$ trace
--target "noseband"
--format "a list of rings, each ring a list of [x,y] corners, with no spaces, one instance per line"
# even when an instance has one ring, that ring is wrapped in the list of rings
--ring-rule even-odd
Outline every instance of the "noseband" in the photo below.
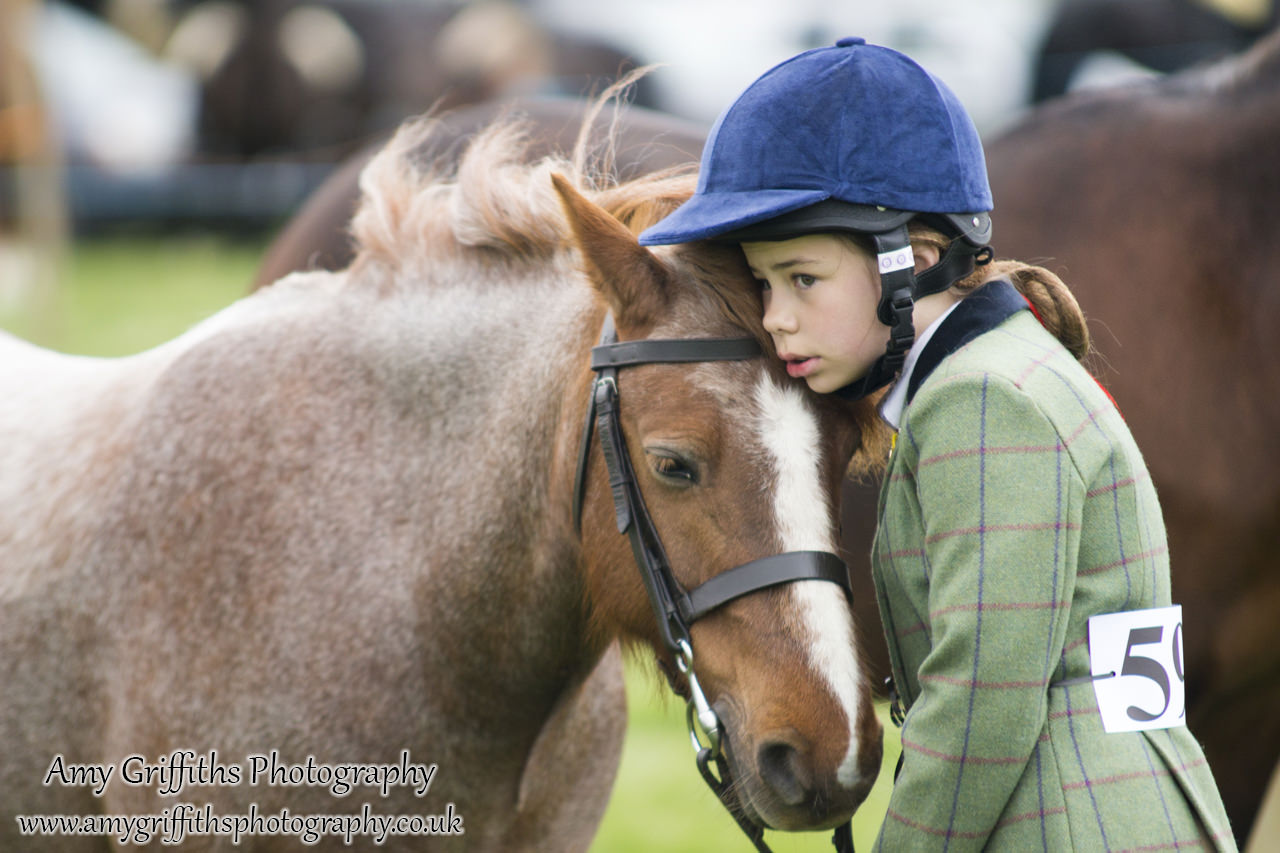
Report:
[[[653,522],[642,497],[621,429],[617,375],[621,368],[644,364],[750,360],[763,354],[755,338],[654,339],[619,342],[611,313],[606,314],[599,345],[592,349],[591,368],[597,374],[588,403],[575,478],[573,514],[574,528],[580,531],[586,484],[586,467],[593,431],[599,434],[614,501],[617,532],[627,534],[664,644],[688,682],[689,694],[686,717],[700,772],[759,851],[769,851],[763,840],[763,827],[750,822],[732,805],[728,769],[722,750],[723,730],[694,673],[690,626],[697,620],[733,600],[770,587],[803,580],[821,580],[837,584],[851,597],[847,567],[837,555],[821,551],[793,551],[758,559],[727,570],[689,591],[675,578]],[[833,841],[838,851],[853,850],[849,823],[837,828]],[[709,767],[715,760],[719,779]]]

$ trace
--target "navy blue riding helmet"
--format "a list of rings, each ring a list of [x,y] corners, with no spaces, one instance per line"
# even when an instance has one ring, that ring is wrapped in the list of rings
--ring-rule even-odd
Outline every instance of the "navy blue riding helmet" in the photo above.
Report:
[[[886,353],[863,379],[836,393],[853,398],[864,396],[894,379],[914,338],[911,316],[914,299],[945,290],[972,270],[975,257],[990,243],[992,202],[980,138],[970,118],[951,89],[904,54],[848,37],[831,47],[808,50],[766,71],[719,116],[704,147],[696,191],[682,206],[640,235],[642,245],[658,245],[709,239],[735,242],[781,240],[805,234],[845,231],[868,235],[876,244],[882,288],[877,317],[892,329]],[[906,225],[918,217],[956,238],[936,265],[916,275]]]

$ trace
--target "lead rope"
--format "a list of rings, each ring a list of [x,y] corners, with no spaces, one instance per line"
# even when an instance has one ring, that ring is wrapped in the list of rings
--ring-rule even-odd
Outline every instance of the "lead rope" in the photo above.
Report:
[[[729,773],[727,763],[720,754],[713,755],[710,747],[704,747],[698,751],[696,761],[698,769],[705,782],[717,796],[725,808],[759,853],[772,853],[764,838],[764,830],[762,826],[751,822],[738,809],[730,792]],[[716,771],[711,771],[710,763],[715,761]]]
[[[700,773],[706,783],[717,796],[723,805],[759,853],[772,853],[771,849],[764,840],[764,828],[746,819],[735,806],[730,790],[727,762],[719,754],[713,758],[710,747],[705,747],[699,750],[696,761]],[[832,844],[837,853],[855,853],[852,835],[851,820],[835,828],[832,837]],[[716,772],[711,771],[710,764],[715,761]]]
[[[698,714],[695,699],[691,697],[688,701],[686,713],[690,737],[696,751],[696,762],[700,775],[759,853],[773,853],[764,839],[764,827],[749,820],[743,815],[731,791],[732,787],[730,769],[721,749],[718,731],[706,733],[711,744],[704,746],[699,739],[695,725]],[[851,820],[835,828],[832,837],[832,845],[837,853],[855,853]],[[689,672],[677,657],[677,666],[684,672]],[[711,767],[713,761],[716,767],[714,773]]]

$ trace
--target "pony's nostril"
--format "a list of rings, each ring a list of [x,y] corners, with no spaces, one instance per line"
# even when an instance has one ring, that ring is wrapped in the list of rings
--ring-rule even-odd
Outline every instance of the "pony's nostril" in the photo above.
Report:
[[[788,806],[799,806],[808,799],[813,787],[813,778],[806,756],[793,744],[776,740],[763,742],[758,751],[758,766],[760,775],[765,784]]]

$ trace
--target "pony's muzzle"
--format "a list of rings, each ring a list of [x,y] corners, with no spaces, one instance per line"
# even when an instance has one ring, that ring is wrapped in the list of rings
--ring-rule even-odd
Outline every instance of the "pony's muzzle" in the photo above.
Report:
[[[786,736],[763,740],[757,748],[757,766],[762,781],[767,790],[781,802],[790,807],[800,806],[814,798],[814,773],[809,749],[798,737]]]
[[[754,822],[771,829],[785,831],[814,831],[832,828],[848,821],[868,794],[876,774],[866,777],[860,772],[850,784],[839,771],[837,758],[826,745],[813,742],[797,729],[787,725],[769,728],[753,738],[742,739],[743,731],[733,702],[717,702],[715,706],[726,726],[725,751],[733,770],[735,795],[742,810]]]

